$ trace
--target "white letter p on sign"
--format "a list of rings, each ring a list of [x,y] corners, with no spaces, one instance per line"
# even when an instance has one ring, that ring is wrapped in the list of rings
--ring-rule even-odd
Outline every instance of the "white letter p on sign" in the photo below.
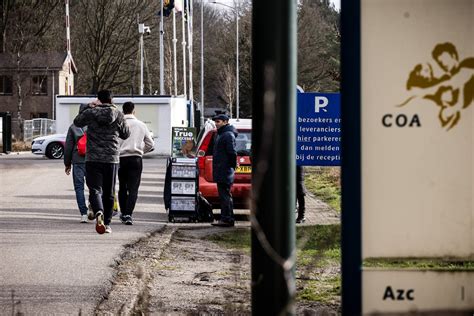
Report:
[[[329,103],[327,98],[325,97],[317,97],[319,96],[315,97],[315,112],[318,113],[320,112],[320,108],[321,109],[325,112],[327,112],[327,109],[324,109],[328,104]]]

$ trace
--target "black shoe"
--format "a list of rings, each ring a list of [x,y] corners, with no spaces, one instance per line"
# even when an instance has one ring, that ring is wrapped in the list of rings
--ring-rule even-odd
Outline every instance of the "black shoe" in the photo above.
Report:
[[[133,225],[133,221],[131,216],[129,215],[121,215],[120,218],[123,224],[128,225]]]
[[[218,221],[210,224],[213,226],[222,227],[234,227],[234,225],[235,225],[233,221],[224,221],[220,220]]]
[[[297,225],[298,224],[306,222],[304,221],[306,220],[304,216],[298,216],[296,220]]]

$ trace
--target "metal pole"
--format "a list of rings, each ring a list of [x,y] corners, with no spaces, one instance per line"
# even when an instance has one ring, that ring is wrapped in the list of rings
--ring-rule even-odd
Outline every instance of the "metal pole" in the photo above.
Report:
[[[191,115],[190,116],[190,127],[194,127],[194,109],[193,86],[193,68],[192,70],[193,62],[193,56],[192,52],[193,46],[193,4],[192,0],[187,0],[188,12],[188,23],[187,21],[188,29],[188,40],[189,74],[189,97],[191,110],[190,111]]]
[[[253,93],[252,146],[253,167],[252,174],[252,208],[251,212],[252,234],[252,315],[290,315],[294,313],[295,284],[294,273],[295,247],[295,219],[294,215],[296,174],[296,9],[297,1],[289,0],[278,1],[268,0],[252,1],[252,25],[253,29],[252,40],[252,89]]]
[[[236,118],[239,119],[239,0],[237,0],[236,3],[235,13],[236,25]]]
[[[177,47],[176,28],[176,13],[174,9],[173,10],[173,61],[174,81],[174,94],[176,97],[177,93]]]
[[[200,23],[201,31],[201,79],[201,114],[200,116],[201,126],[204,126],[204,27],[203,25],[204,13],[203,7],[204,9],[204,2],[205,1],[201,0],[201,19]]]
[[[140,95],[143,95],[144,91],[144,81],[143,83],[144,77],[144,64],[143,41],[143,32],[144,24],[139,24],[139,30],[141,30],[140,35]]]
[[[361,66],[361,0],[341,0],[341,71],[342,75],[341,90],[345,92],[341,94],[342,134],[342,154],[344,158],[342,164],[342,175],[341,179],[342,189],[341,200],[342,204],[341,221],[341,241],[342,299],[342,311],[344,315],[362,315],[362,308],[362,233],[361,166]]]
[[[164,95],[165,94],[164,89],[164,57],[163,38],[164,34],[163,15],[163,0],[161,0],[161,8],[160,15],[161,19],[160,20],[160,95]]]
[[[55,120],[55,114],[56,116],[55,109],[55,73],[52,69],[51,74],[52,72],[52,119]]]
[[[185,17],[186,7],[183,7],[182,18],[182,44],[183,64],[183,90],[184,98],[187,99],[187,74],[186,65],[187,61],[186,54],[186,40],[185,21]]]

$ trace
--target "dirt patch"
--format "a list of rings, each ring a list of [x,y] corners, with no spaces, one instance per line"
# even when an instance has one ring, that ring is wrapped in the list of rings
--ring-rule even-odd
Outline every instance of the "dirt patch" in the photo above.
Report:
[[[250,314],[250,257],[241,252],[224,249],[209,241],[201,239],[203,235],[219,233],[219,228],[199,228],[181,229],[175,233],[168,247],[163,253],[161,260],[161,267],[153,271],[153,277],[150,286],[150,299],[147,312],[160,314],[167,313],[174,313],[191,315],[204,314],[238,314],[242,315]]]
[[[184,225],[171,225],[140,240],[135,244],[127,246],[121,258],[117,261],[115,278],[112,283],[112,289],[96,309],[96,315],[175,315],[251,315],[251,291],[250,256],[243,251],[224,248],[203,238],[208,235],[217,234],[225,229],[206,226]],[[301,315],[338,315],[338,305],[324,304],[316,302],[301,301],[296,304],[296,314]],[[315,278],[315,271],[302,271],[297,274],[297,286],[301,292],[301,279]]]
[[[223,228],[212,227],[208,224],[169,224],[163,229],[147,236],[133,244],[126,246],[122,255],[116,262],[115,268],[116,272],[111,285],[111,289],[96,308],[96,315],[146,315],[150,314],[221,315],[244,315],[251,314],[251,270],[250,255],[242,250],[225,248],[207,239],[208,236],[230,230]],[[316,258],[311,258],[311,263],[306,269],[296,268],[296,284],[299,300],[296,304],[296,315],[340,315],[340,298],[328,300],[323,294],[334,290],[338,291],[338,284],[328,284],[327,280],[340,275],[340,266],[323,268]],[[310,194],[307,195],[307,221],[305,225],[326,225],[339,223],[340,218],[339,214]],[[249,222],[239,221],[237,229],[249,229]],[[319,290],[324,287],[329,287],[324,290]]]

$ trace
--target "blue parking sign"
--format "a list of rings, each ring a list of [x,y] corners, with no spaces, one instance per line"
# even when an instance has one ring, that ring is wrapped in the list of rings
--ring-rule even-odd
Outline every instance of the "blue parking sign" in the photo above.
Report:
[[[297,148],[296,152],[297,165],[306,166],[341,166],[341,138],[340,93],[297,93]]]

